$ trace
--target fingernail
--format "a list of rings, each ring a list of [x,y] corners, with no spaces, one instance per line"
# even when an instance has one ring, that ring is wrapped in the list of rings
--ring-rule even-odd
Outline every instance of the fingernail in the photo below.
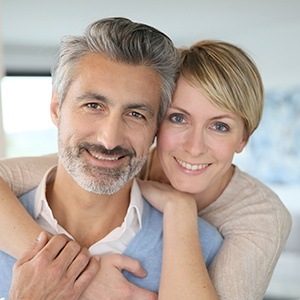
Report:
[[[44,233],[45,232],[41,231],[38,236],[37,239],[37,241],[42,241],[43,239]]]

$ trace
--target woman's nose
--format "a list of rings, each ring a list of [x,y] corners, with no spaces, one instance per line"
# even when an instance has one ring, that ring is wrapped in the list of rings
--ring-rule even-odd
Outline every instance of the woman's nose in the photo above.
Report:
[[[192,129],[187,136],[186,140],[184,142],[184,146],[185,150],[191,154],[193,156],[198,156],[204,153],[206,153],[205,152],[207,148],[206,143],[205,132],[198,130]]]

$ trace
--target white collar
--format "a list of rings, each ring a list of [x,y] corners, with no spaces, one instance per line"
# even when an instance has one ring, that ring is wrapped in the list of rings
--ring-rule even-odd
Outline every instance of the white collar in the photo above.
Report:
[[[90,247],[90,252],[94,254],[102,254],[111,252],[118,253],[123,253],[135,235],[142,227],[143,201],[140,189],[135,179],[134,178],[130,196],[130,203],[123,223],[121,226],[116,228],[101,240]],[[62,227],[58,223],[54,217],[46,199],[46,188],[48,183],[54,180],[56,173],[56,167],[53,167],[47,171],[37,189],[35,200],[35,216],[39,224],[46,230],[53,234],[63,233],[73,239],[73,237]]]

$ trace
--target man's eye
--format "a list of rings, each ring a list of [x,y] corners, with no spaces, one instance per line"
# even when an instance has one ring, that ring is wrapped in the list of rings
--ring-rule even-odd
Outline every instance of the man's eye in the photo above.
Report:
[[[102,108],[101,107],[98,103],[88,103],[87,106],[88,107],[92,109],[98,110]]]
[[[178,124],[183,123],[184,123],[184,117],[182,115],[178,114],[173,114],[169,116],[169,120],[174,123],[180,123]]]
[[[216,123],[214,126],[215,130],[221,132],[228,132],[229,130],[229,126],[227,124],[223,123]]]
[[[129,115],[133,116],[135,118],[141,119],[145,119],[144,115],[141,114],[135,111],[133,113],[132,111]]]

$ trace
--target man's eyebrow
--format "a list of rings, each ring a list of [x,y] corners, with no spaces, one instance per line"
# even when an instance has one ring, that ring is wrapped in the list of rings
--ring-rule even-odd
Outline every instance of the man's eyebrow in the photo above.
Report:
[[[114,104],[113,102],[103,95],[95,93],[89,92],[87,92],[75,98],[77,102],[80,102],[82,100],[96,100],[109,104],[113,105]],[[139,109],[147,112],[150,116],[150,117],[154,117],[155,114],[153,108],[150,104],[143,103],[139,103],[133,102],[135,103],[130,103],[124,106],[124,109]]]
[[[80,102],[81,100],[85,100],[85,99],[102,101],[103,102],[108,103],[110,102],[109,99],[108,99],[103,95],[89,92],[87,93],[86,93],[75,98],[77,102]]]

